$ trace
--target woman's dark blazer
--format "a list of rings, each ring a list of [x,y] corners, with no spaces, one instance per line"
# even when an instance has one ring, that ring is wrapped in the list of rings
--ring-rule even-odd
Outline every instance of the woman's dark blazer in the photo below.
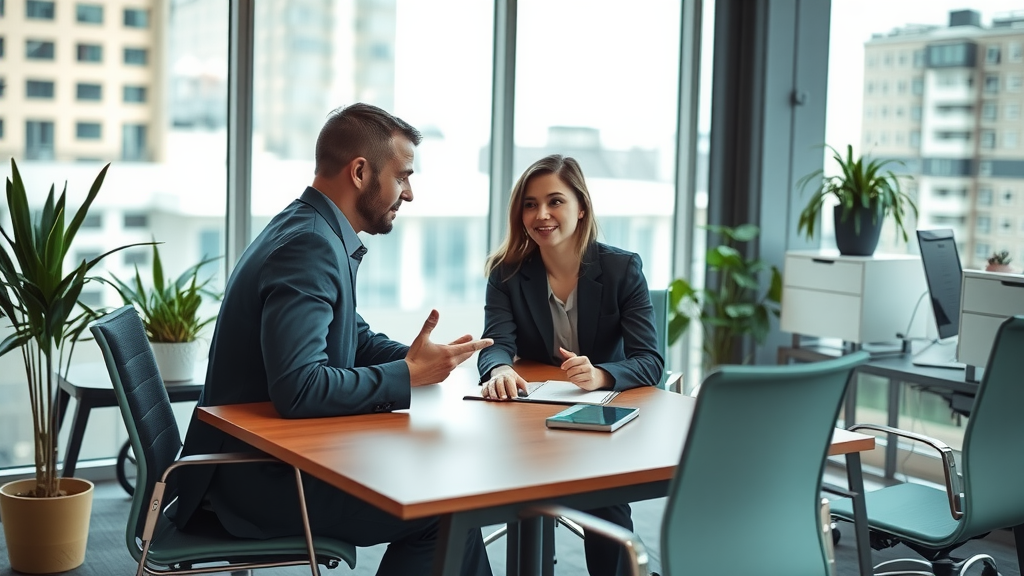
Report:
[[[586,250],[576,293],[579,354],[587,356],[593,365],[604,370],[614,378],[614,390],[623,390],[643,385],[655,385],[661,380],[665,362],[658,352],[653,310],[640,258],[637,254],[595,242]],[[515,357],[558,366],[565,360],[554,354],[554,330],[548,300],[547,274],[539,252],[535,251],[522,264],[517,272],[505,266],[495,269],[489,276],[486,293],[484,338],[493,338],[494,344],[478,353],[478,367],[482,382],[488,380],[491,369],[500,365],[511,365]]]

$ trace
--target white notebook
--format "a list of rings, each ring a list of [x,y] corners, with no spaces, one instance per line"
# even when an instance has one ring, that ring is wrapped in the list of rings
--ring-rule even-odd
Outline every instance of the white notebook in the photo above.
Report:
[[[589,404],[604,405],[618,395],[617,391],[607,390],[585,391],[571,382],[556,380],[549,380],[542,382],[527,382],[527,394],[524,398],[521,394],[518,400],[525,401],[566,404]]]

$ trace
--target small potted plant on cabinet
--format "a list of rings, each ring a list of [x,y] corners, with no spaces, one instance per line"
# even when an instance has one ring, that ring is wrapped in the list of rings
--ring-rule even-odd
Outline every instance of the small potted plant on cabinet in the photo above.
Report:
[[[845,157],[829,145],[841,173],[824,177],[824,170],[818,170],[801,178],[797,185],[803,190],[811,183],[817,187],[799,217],[798,231],[805,233],[808,239],[813,239],[817,227],[821,220],[821,211],[828,197],[833,197],[839,202],[833,209],[837,247],[842,255],[871,256],[876,248],[884,219],[891,216],[896,228],[897,236],[907,243],[908,237],[906,226],[910,212],[916,220],[917,207],[912,198],[902,190],[900,177],[890,170],[884,170],[884,166],[898,161],[882,159],[868,160],[862,157],[854,157],[852,146],[847,145]]]
[[[987,260],[987,265],[984,271],[994,272],[1013,273],[1014,269],[1010,265],[1012,260],[1008,251],[1004,250],[1003,251],[994,253]]]
[[[200,279],[203,266],[219,258],[208,258],[190,267],[173,280],[165,280],[162,261],[155,242],[152,247],[152,273],[151,288],[146,288],[136,265],[134,277],[126,283],[112,274],[109,282],[117,290],[125,304],[134,305],[139,312],[157,362],[161,377],[165,382],[184,381],[193,379],[194,366],[199,353],[199,336],[203,328],[214,320],[215,316],[203,316],[200,311],[204,295],[219,301],[221,295],[207,288],[213,276]]]
[[[57,374],[66,376],[76,342],[90,321],[99,315],[78,300],[84,286],[92,279],[86,274],[106,256],[127,246],[114,249],[88,261],[82,260],[64,274],[64,263],[76,235],[103,183],[109,164],[100,171],[82,204],[68,222],[67,185],[58,198],[52,185],[41,210],[36,214],[30,206],[24,184],[15,161],[11,159],[11,174],[6,183],[7,205],[11,222],[9,231],[0,227],[5,242],[0,252],[0,315],[13,330],[0,344],[0,355],[19,350],[23,356],[31,406],[35,460],[35,479],[13,481],[0,486],[0,510],[10,565],[14,571],[28,573],[52,573],[70,570],[84,563],[92,499],[93,486],[88,480],[58,477],[57,468],[58,427]]]
[[[711,225],[707,229],[724,237],[725,243],[707,250],[706,261],[708,269],[719,274],[719,285],[715,288],[695,288],[687,279],[680,278],[673,281],[669,291],[669,344],[674,343],[688,328],[694,319],[701,322],[704,332],[704,367],[706,371],[719,365],[733,362],[735,348],[741,337],[751,336],[758,345],[764,342],[770,330],[770,314],[778,317],[782,290],[782,278],[779,270],[758,259],[748,259],[736,248],[737,244],[753,240],[760,233],[757,225],[745,224],[735,228]],[[769,270],[771,274],[769,289],[762,294],[759,278],[761,272]],[[750,358],[744,358],[742,362],[747,363]]]

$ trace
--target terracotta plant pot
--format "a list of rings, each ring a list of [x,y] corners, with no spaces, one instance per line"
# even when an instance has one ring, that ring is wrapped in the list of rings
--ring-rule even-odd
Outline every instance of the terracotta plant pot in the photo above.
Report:
[[[18,496],[34,489],[35,478],[10,482],[0,487],[0,512],[11,568],[17,572],[33,574],[48,574],[69,571],[83,564],[88,536],[94,485],[87,480],[75,478],[61,478],[60,486],[68,495],[54,498],[39,498]]]
[[[988,264],[985,269],[985,271],[990,272],[1010,273],[1014,273],[1015,271],[1010,265],[1006,264]]]

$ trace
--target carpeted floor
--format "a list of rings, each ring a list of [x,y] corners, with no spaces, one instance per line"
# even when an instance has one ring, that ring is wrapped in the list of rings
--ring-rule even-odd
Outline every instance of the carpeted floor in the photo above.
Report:
[[[71,576],[107,576],[134,573],[136,566],[125,547],[124,528],[129,508],[129,499],[115,486],[98,488],[94,504],[85,565],[64,574]],[[636,531],[651,550],[652,569],[660,571],[659,534],[664,499],[633,503],[633,515]],[[964,556],[983,551],[995,557],[1002,576],[1020,576],[1012,536],[1007,532],[999,532],[961,547]],[[556,548],[558,560],[555,571],[558,576],[586,575],[581,541],[566,530],[560,528],[557,532]],[[838,576],[853,576],[857,574],[855,551],[850,525],[840,525],[842,537],[836,549]],[[357,570],[351,571],[344,567],[323,574],[372,576],[385,547],[359,548]],[[502,539],[489,548],[494,576],[506,576],[503,564],[504,544]],[[892,558],[915,556],[907,548],[900,546],[873,554],[875,563]],[[258,575],[275,576],[296,576],[309,574],[308,568],[293,567],[258,571]],[[0,576],[14,576],[7,558],[5,542],[0,537]]]

